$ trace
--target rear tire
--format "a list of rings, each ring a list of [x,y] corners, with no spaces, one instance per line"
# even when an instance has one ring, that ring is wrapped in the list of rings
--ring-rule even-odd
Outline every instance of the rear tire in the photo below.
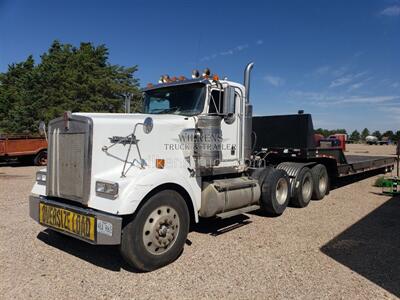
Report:
[[[312,199],[315,200],[319,200],[323,199],[328,192],[329,190],[329,178],[327,170],[325,166],[321,164],[318,164],[311,169],[311,171],[313,179],[313,186],[314,184]]]
[[[43,150],[44,151],[41,151],[37,154],[36,155],[33,160],[33,164],[36,166],[43,166],[47,165],[47,151]]]
[[[174,261],[179,256],[182,251],[188,235],[190,219],[187,204],[180,194],[172,190],[164,190],[154,195],[140,208],[135,216],[123,229],[121,244],[120,248],[121,254],[127,263],[139,271],[152,271],[168,264]]]
[[[287,174],[284,170],[276,169],[271,169],[268,173],[262,182],[261,189],[261,196],[260,203],[263,210],[274,215],[281,215],[284,211],[289,203],[290,191],[290,187],[289,178]]]
[[[302,208],[307,206],[311,199],[313,191],[313,180],[311,171],[307,166],[301,169],[293,183],[294,185],[294,194],[291,200],[291,204],[296,207]]]

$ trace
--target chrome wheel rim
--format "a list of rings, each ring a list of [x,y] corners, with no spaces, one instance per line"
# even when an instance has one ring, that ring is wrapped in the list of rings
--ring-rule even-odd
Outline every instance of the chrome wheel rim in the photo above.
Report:
[[[175,209],[169,206],[161,206],[153,211],[148,217],[145,223],[143,230],[143,242],[146,250],[152,254],[156,255],[160,255],[168,251],[172,247],[176,240],[179,232],[180,221],[179,216]]]
[[[276,185],[276,189],[275,193],[277,201],[280,205],[284,204],[287,198],[288,192],[288,185],[287,181],[284,178],[280,178],[277,183]]]
[[[305,176],[304,181],[303,179],[302,194],[303,200],[309,200],[311,198],[312,188],[312,181],[310,177],[311,176]]]
[[[319,189],[320,193],[324,193],[327,187],[327,176],[324,174],[322,174],[319,179]]]

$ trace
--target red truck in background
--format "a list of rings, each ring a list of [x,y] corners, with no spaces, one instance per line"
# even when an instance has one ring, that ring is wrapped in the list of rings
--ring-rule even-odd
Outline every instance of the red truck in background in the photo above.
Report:
[[[18,159],[21,163],[32,164],[39,166],[46,165],[47,163],[47,146],[48,146],[46,138],[42,137],[27,136],[21,135],[7,135],[9,136],[0,135],[0,162],[6,162]]]

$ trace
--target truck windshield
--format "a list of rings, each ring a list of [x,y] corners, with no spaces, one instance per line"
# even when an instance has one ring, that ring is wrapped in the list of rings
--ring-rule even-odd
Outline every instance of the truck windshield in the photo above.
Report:
[[[181,85],[168,87],[146,91],[144,94],[144,113],[151,114],[173,114],[189,116],[200,114],[203,110],[206,92],[205,84],[200,83],[194,83],[196,84]]]

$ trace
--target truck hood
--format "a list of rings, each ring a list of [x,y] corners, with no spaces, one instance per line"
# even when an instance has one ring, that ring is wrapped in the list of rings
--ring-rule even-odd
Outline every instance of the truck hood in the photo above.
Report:
[[[137,126],[135,133],[137,141],[137,145],[132,145],[127,161],[128,167],[133,170],[141,167],[141,158],[145,168],[156,168],[156,159],[164,159],[166,167],[172,166],[179,161],[184,160],[184,152],[181,150],[179,136],[182,130],[195,127],[195,118],[169,114],[156,115],[144,114],[120,114],[98,113],[79,113],[74,115],[84,116],[90,119],[93,127],[92,134],[92,176],[104,176],[108,177],[111,174],[121,174],[128,153],[129,145],[129,141],[127,141],[113,145],[116,140],[121,140],[133,133],[136,123],[142,123],[148,117],[153,118],[153,129],[149,134],[145,134],[141,125]],[[128,170],[127,176],[135,173]],[[107,147],[107,151],[103,150]]]

